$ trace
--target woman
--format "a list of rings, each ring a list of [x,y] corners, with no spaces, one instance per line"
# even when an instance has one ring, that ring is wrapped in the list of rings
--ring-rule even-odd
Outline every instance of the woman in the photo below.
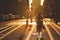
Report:
[[[37,24],[37,28],[38,36],[40,38],[42,30],[43,26],[43,18],[41,14],[42,13],[38,13],[36,21]],[[42,39],[40,39],[40,40],[41,40]]]

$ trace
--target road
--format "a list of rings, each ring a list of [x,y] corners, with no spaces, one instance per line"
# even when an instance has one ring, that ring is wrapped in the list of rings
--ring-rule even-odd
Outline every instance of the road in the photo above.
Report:
[[[37,25],[34,19],[33,19],[33,22],[31,23],[30,20],[28,21],[28,25],[26,24],[26,19],[20,19],[20,20],[12,20],[12,21],[2,22],[0,23],[0,40],[37,40],[37,35],[38,35],[36,31],[37,29],[36,29],[36,25]],[[59,26],[52,21],[46,20],[47,19],[43,20],[43,25],[44,25],[45,29],[42,30],[42,38],[43,38],[43,40],[60,40],[60,26]],[[26,27],[27,27],[27,28]],[[26,28],[26,29],[25,28]]]
[[[53,22],[51,21],[45,20],[44,24],[48,34],[49,34],[50,40],[60,40],[60,26],[59,26]]]
[[[0,30],[0,39],[3,39],[10,34],[19,28],[23,25],[26,24],[26,20],[12,20],[14,21],[5,22],[1,23]]]

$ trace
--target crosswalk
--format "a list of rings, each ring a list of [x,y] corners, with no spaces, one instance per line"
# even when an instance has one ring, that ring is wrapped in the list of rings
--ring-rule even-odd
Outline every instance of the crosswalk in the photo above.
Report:
[[[17,20],[15,21],[10,21],[1,25],[0,26],[0,40],[11,34],[13,32],[19,28],[23,25],[26,25],[26,20]],[[48,39],[51,40],[60,40],[60,26],[59,26],[53,22],[50,22],[46,20],[44,20],[43,23],[44,26],[47,34],[49,37]],[[38,38],[36,31],[37,29],[36,30],[37,25],[36,27],[36,22],[34,21],[35,22],[30,23],[32,22],[27,23],[30,24],[32,27],[29,28],[29,26],[27,29],[28,30],[29,29],[29,33],[27,30],[26,35],[25,33],[25,39],[24,40],[37,40],[37,36]],[[46,33],[41,34],[43,35],[44,34]],[[48,36],[44,37],[47,38],[47,37]],[[33,36],[35,35],[36,37]],[[36,35],[34,34],[36,33]],[[44,38],[43,40],[45,40]],[[43,29],[43,31],[44,31],[44,30]],[[35,31],[35,32],[34,33],[34,31]],[[42,36],[42,37],[43,37],[44,36]],[[32,38],[33,39],[31,39],[31,38]]]

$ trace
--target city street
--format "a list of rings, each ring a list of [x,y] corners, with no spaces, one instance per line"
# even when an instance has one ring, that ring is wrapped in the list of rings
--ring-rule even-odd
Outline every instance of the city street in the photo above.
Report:
[[[59,26],[53,22],[49,22],[47,19],[45,24],[44,22],[45,27],[50,38],[50,40],[60,40],[60,26]]]
[[[60,6],[59,3],[60,5],[60,0],[0,0],[0,40],[60,40]]]
[[[29,18],[28,22],[28,26],[26,23],[26,19],[22,19],[20,20],[14,20],[6,22],[1,23],[0,30],[0,40],[37,40],[37,34],[36,29],[37,31],[36,26],[37,25],[34,18],[32,24]],[[42,30],[42,36],[43,40],[60,40],[60,26],[56,25],[54,22],[50,21],[49,21],[45,19],[44,21],[43,19],[43,22],[45,29]]]

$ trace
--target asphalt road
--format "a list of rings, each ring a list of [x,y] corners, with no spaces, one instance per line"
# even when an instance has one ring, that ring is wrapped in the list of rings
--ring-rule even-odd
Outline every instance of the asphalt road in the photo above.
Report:
[[[50,40],[60,40],[60,26],[59,26],[53,22],[51,21],[47,21],[46,19],[45,23],[46,24],[44,24],[48,34],[49,34]]]
[[[37,31],[36,26],[37,25],[34,19],[32,23],[31,24],[30,19],[28,25],[26,23],[26,19],[22,19],[20,20],[14,20],[5,22],[1,22],[0,25],[0,40],[37,40],[38,35],[37,34],[36,29]],[[51,21],[45,20],[43,22],[45,29],[42,30],[42,36],[43,40],[60,40],[60,27],[58,25]]]

